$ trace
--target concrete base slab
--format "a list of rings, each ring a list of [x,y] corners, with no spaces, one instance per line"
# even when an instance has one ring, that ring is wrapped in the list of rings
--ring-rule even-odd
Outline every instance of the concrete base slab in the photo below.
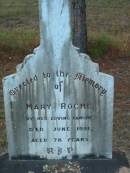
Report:
[[[114,153],[113,158],[114,159],[110,159],[98,158],[100,159],[95,158],[91,158],[79,160],[74,159],[74,160],[49,160],[14,160],[10,161],[8,160],[8,156],[7,154],[0,157],[0,173],[118,173],[121,168],[124,167],[129,167],[129,165],[125,155],[117,153]]]

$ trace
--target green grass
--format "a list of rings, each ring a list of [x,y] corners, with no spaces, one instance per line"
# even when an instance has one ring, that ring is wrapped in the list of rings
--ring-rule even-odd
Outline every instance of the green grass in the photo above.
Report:
[[[128,4],[129,2],[129,0],[117,0],[119,1],[113,0],[104,0],[106,1],[102,0],[86,0],[87,5],[101,5],[105,7],[105,6],[109,7],[110,6],[124,6]]]
[[[18,28],[10,30],[0,29],[0,53],[1,57],[5,55],[8,56],[19,56],[24,55],[29,52],[32,52],[32,49],[38,45],[39,43],[39,34],[38,30],[34,29],[27,28],[23,27],[25,28],[19,27],[21,28]]]
[[[120,52],[123,52],[128,55],[130,54],[130,13],[129,7],[130,7],[130,0],[117,0],[119,1],[113,0],[87,0],[87,15],[88,37],[88,42],[89,52],[91,56],[96,58],[101,57],[108,53],[111,47],[116,49],[120,48]],[[0,0],[0,57],[16,56],[15,57],[19,56],[23,56],[32,51],[32,49],[38,45],[39,43],[38,20],[39,22],[38,15],[38,0]]]
[[[88,43],[88,47],[90,56],[97,58],[101,57],[108,53],[110,46],[113,46],[113,41],[111,37],[109,35],[105,34],[99,35],[93,34],[90,39]]]
[[[91,32],[89,33],[88,42],[88,52],[92,58],[102,58],[103,56],[110,55],[114,57],[114,56],[119,57],[126,57],[130,56],[130,34],[125,33],[119,36],[115,35],[116,36],[109,34],[111,33],[99,32]]]
[[[18,17],[16,18],[23,17],[27,17],[25,18],[32,17],[36,17],[36,16],[38,13],[38,0],[21,0],[23,1],[19,0],[0,0],[0,17],[8,18],[13,17]]]
[[[39,33],[37,29],[26,28],[19,27],[21,28],[17,28],[10,30],[0,29],[0,57],[2,58],[15,57],[17,61],[18,56],[19,57],[24,58],[24,56],[30,53],[32,53],[33,49],[39,45]],[[125,35],[121,37],[114,37],[107,33],[100,33],[92,32],[89,34],[88,41],[88,52],[92,58],[100,58],[107,54],[109,54],[112,49],[114,49],[119,52],[121,56],[129,56],[130,54],[130,42],[128,38],[128,35]]]
[[[108,53],[112,50],[110,49],[113,49],[121,51],[120,48],[121,44],[117,38],[111,36],[110,34],[106,33],[99,33],[91,32],[90,36],[89,34],[88,45],[88,51],[91,57],[94,58],[100,58],[107,54],[110,54]]]
[[[130,1],[128,0],[96,0],[87,0],[87,20],[88,32],[96,32],[100,33],[105,32],[110,34],[113,36],[119,36],[123,34],[121,33],[130,33],[130,9]],[[89,36],[89,33],[88,34]]]
[[[87,19],[89,47],[89,51],[92,57],[101,57],[108,52],[111,46],[118,47],[119,43],[123,45],[119,47],[129,54],[130,54],[129,48],[130,38],[128,35],[130,32],[130,11],[129,9],[130,5],[130,1],[128,0],[87,0]],[[39,43],[38,32],[38,20],[39,22],[38,13],[38,0],[0,0],[0,28],[4,28],[0,30],[0,54],[2,55],[6,53],[8,57],[9,56],[15,56],[24,55]]]
[[[0,0],[0,26],[9,27],[14,27],[14,28],[18,26],[29,26],[34,27],[36,22],[37,25],[38,21],[38,0],[6,0]]]

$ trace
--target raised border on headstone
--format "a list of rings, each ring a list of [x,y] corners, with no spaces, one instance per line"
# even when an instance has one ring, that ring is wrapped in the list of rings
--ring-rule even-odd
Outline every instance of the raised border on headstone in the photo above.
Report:
[[[112,158],[112,143],[113,109],[113,95],[114,89],[112,76],[99,72],[99,65],[93,62],[88,55],[80,53],[78,48],[74,47],[71,42],[70,8],[69,0],[40,0],[40,28],[41,32],[40,37],[40,46],[34,50],[33,54],[28,55],[22,64],[18,65],[16,74],[10,75],[3,79],[3,84],[6,122],[8,141],[8,149],[10,158],[30,157],[34,158],[36,157],[46,159],[70,159],[74,156],[77,156],[81,158],[92,154],[97,157],[102,156],[108,158]]]

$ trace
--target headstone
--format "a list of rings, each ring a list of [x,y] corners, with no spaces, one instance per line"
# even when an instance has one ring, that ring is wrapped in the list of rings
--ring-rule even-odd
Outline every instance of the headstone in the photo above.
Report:
[[[16,74],[10,75],[3,79],[4,95],[5,110],[8,141],[8,149],[10,159],[17,158],[26,158],[63,159],[70,159],[76,156],[81,158],[89,155],[102,156],[108,158],[112,158],[112,128],[113,106],[113,77],[109,75],[99,72],[99,67],[97,63],[92,62],[88,55],[80,53],[78,49],[72,45],[71,40],[70,8],[69,0],[40,0],[40,28],[41,32],[40,37],[40,46],[31,54],[27,56],[22,64],[18,65]]]

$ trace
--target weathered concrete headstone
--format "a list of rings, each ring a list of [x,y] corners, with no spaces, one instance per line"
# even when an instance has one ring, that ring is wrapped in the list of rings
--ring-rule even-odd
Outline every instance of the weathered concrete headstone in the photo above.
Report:
[[[36,49],[35,49],[33,54],[27,56],[22,64],[18,65],[16,74],[8,76],[3,79],[6,121],[9,147],[9,158],[32,157],[52,159],[61,159],[65,158],[70,159],[74,156],[84,157],[88,155],[92,154],[98,157],[101,156],[108,158],[112,158],[112,128],[113,106],[113,77],[99,72],[99,67],[97,63],[92,62],[88,55],[80,53],[78,49],[73,46],[71,42],[71,33],[69,0],[40,0],[40,27],[41,31],[40,46]]]

